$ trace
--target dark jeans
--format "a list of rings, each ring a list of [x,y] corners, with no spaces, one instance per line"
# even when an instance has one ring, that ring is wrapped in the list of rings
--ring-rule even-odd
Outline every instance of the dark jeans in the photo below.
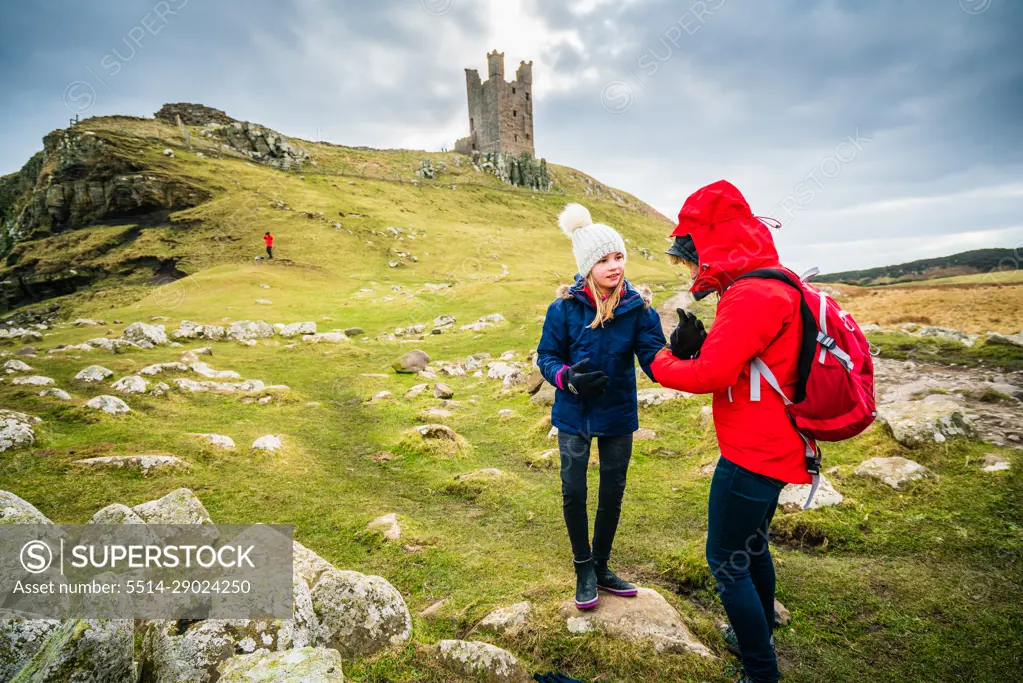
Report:
[[[268,256],[269,260],[273,258],[272,251],[272,247],[267,245],[266,249]]]
[[[757,682],[775,683],[780,676],[773,647],[770,641],[774,623],[775,572],[769,549],[769,526],[777,506],[778,496],[785,483],[753,472],[720,457],[711,482],[708,509],[708,529],[706,555],[709,566],[717,581],[717,587],[723,606],[737,637],[746,673]]]
[[[611,437],[605,436],[595,437],[598,449],[600,477],[597,509],[594,528],[592,554],[590,549],[587,509],[587,470],[590,456],[591,438],[559,432],[558,439],[560,454],[564,516],[575,560],[581,562],[593,557],[598,560],[609,559],[620,516],[622,500],[626,483],[626,476],[632,450],[632,434]]]

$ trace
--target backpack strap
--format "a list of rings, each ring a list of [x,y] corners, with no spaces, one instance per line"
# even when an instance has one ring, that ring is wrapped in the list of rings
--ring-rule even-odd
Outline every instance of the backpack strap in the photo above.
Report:
[[[802,321],[802,336],[798,364],[798,377],[792,403],[798,403],[804,400],[806,396],[806,384],[809,377],[818,341],[818,326],[813,314],[805,300],[801,286],[786,272],[776,269],[756,269],[738,277],[732,282],[750,278],[775,280],[786,284],[796,289],[800,297],[800,317]]]

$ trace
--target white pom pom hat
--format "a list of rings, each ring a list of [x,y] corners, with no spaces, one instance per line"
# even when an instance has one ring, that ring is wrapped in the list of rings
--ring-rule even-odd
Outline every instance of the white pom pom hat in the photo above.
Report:
[[[568,203],[558,218],[559,227],[572,241],[579,274],[586,277],[595,264],[610,253],[619,252],[626,256],[624,240],[619,233],[609,226],[593,222],[589,211],[582,205],[575,203]]]

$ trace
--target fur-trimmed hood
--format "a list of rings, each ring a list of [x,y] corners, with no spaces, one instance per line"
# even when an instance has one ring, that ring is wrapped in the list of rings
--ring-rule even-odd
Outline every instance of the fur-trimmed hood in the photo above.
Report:
[[[626,297],[630,290],[634,292],[641,298],[644,308],[649,308],[652,304],[653,297],[652,290],[646,285],[633,285],[626,279]],[[573,290],[581,292],[583,285],[582,277],[577,277],[574,283],[563,283],[559,285],[556,291],[557,297],[563,299],[572,299],[575,295]]]

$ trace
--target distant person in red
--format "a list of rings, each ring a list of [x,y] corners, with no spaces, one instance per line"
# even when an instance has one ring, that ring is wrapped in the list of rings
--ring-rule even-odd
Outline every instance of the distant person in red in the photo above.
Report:
[[[263,239],[265,243],[267,254],[269,259],[273,259],[272,251],[273,243],[273,235],[268,231],[264,234]]]

